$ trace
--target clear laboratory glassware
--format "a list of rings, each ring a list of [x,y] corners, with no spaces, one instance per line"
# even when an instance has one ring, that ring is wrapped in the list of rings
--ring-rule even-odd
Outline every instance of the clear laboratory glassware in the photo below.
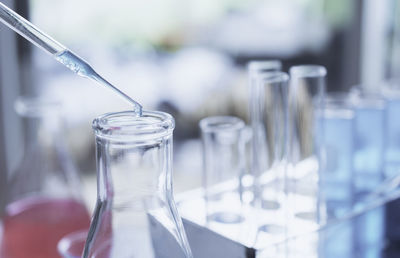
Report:
[[[382,83],[382,94],[386,102],[385,129],[385,143],[386,141],[384,156],[384,177],[387,182],[386,186],[392,184],[396,185],[396,181],[400,178],[400,120],[399,116],[400,108],[400,78],[392,78]],[[390,202],[385,208],[385,234],[387,239],[396,242],[400,241],[400,227],[398,222],[398,218],[400,215],[400,200]]]
[[[260,90],[265,90],[259,87],[260,84],[259,79],[263,74],[271,72],[279,72],[282,68],[282,64],[280,60],[254,60],[249,62],[247,66],[248,74],[248,80],[249,104],[248,108],[250,123],[251,124],[260,119],[259,116],[260,114],[254,111],[259,110],[259,104],[257,104],[257,101],[260,97]],[[254,133],[254,127],[252,124],[251,147],[249,155],[250,165],[250,176],[248,177],[253,185],[253,195],[258,191],[254,189],[259,189],[259,183],[254,179],[260,177],[260,172],[256,170],[254,172],[254,168],[258,166],[259,161],[258,157],[261,155],[253,155],[259,151],[254,149],[258,147],[253,137]],[[257,203],[256,200],[260,200],[259,196],[253,197],[252,203]]]
[[[254,104],[251,113],[251,121],[253,136],[253,155],[252,170],[254,177],[254,207],[269,210],[269,213],[275,213],[275,216],[270,216],[272,220],[264,222],[260,229],[267,231],[272,228],[275,233],[279,227],[282,233],[285,225],[285,216],[284,205],[286,196],[285,191],[286,170],[287,166],[288,136],[288,82],[289,78],[288,74],[278,71],[272,71],[260,74],[257,79],[257,83],[253,88],[256,93],[250,101]]]
[[[384,155],[386,143],[385,137],[386,123],[385,119],[386,111],[386,102],[382,95],[378,92],[369,90],[361,85],[356,85],[351,90],[351,100],[354,107],[355,115],[355,139],[354,170],[355,182],[354,182],[356,201],[361,201],[367,195],[376,189],[384,180]]]
[[[400,108],[400,79],[398,78],[394,79],[394,78],[383,84],[382,93],[386,102],[386,131],[387,143],[386,147],[384,163],[385,163],[385,178],[390,179],[400,175],[400,120],[399,116]]]
[[[106,257],[110,258],[133,257],[144,258],[163,257],[180,258],[178,257],[192,258],[191,252],[182,223],[174,202],[172,182],[172,135],[174,127],[174,120],[169,114],[155,111],[144,111],[140,118],[132,111],[111,113],[100,116],[93,121],[93,127],[96,137],[97,168],[98,172],[97,183],[97,201],[84,250],[83,257],[90,258]]]
[[[290,220],[290,231],[294,231],[301,230],[302,226],[298,225],[306,223],[305,227],[310,227],[319,221],[316,203],[316,199],[318,187],[318,178],[319,152],[316,148],[317,132],[321,130],[316,118],[318,113],[323,107],[325,91],[326,68],[316,65],[301,65],[290,68],[289,99],[289,161],[287,171],[288,196],[289,203],[288,208],[288,212]]]
[[[386,123],[385,119],[386,113],[386,101],[379,92],[370,90],[366,85],[356,85],[351,90],[351,98],[355,113],[355,122],[354,126],[355,132],[354,161],[354,199],[355,203],[369,203],[366,198],[375,191],[384,182],[384,157],[386,142],[385,138]],[[385,242],[385,227],[384,223],[385,215],[385,208],[379,207],[358,217],[355,221],[355,250],[360,256],[365,257],[376,251]],[[388,229],[389,233],[392,230]]]
[[[16,103],[16,109],[22,119],[26,133],[25,150],[22,159],[17,168],[12,174],[7,185],[7,202],[5,210],[1,217],[2,221],[2,236],[0,256],[6,258],[20,258],[24,257],[39,258],[52,258],[59,257],[57,250],[57,243],[65,235],[72,232],[89,228],[90,216],[81,198],[80,191],[80,183],[73,163],[67,151],[64,139],[63,126],[60,114],[61,110],[58,103],[46,100],[27,98],[19,98]]]
[[[348,93],[337,93],[327,93],[324,100],[323,108],[316,116],[316,126],[317,126],[315,147],[319,155],[318,182],[316,200],[316,208],[318,223],[322,225],[341,218],[352,211],[354,200],[354,170],[353,163],[355,139],[355,116],[354,107],[351,101]],[[320,257],[352,257],[354,233],[354,226],[351,222],[341,224],[341,229],[336,233],[337,237],[329,239],[331,241],[324,241],[324,234],[320,235],[319,244],[319,251]]]
[[[240,223],[244,221],[244,217],[242,211],[242,198],[241,194],[242,188],[241,179],[244,173],[245,166],[244,153],[245,143],[242,139],[242,135],[245,125],[243,121],[237,117],[227,116],[214,116],[202,119],[199,124],[201,130],[201,134],[203,147],[203,180],[206,222],[211,223],[215,222],[219,223],[234,224]]]
[[[252,110],[256,108],[254,106],[255,104],[252,100],[256,98],[258,93],[257,92],[258,76],[266,72],[276,71],[280,71],[282,69],[282,65],[281,61],[277,60],[258,60],[256,61],[250,61],[247,66],[248,75],[248,79],[249,105],[249,110],[248,111],[250,119],[251,119],[252,114]]]
[[[353,104],[348,93],[327,93],[324,102],[323,110],[317,114],[317,122],[319,128],[316,134],[316,148],[320,155],[318,177],[319,182],[318,191],[318,198],[320,211],[319,217],[325,221],[339,218],[350,211],[355,200],[353,185],[354,185],[354,164],[355,134],[355,112]]]

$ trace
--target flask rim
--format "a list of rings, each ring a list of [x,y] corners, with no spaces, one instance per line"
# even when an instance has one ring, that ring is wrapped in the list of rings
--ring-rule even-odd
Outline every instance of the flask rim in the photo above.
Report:
[[[93,120],[92,127],[97,137],[103,138],[112,141],[132,142],[155,139],[172,134],[175,125],[173,117],[167,113],[159,111],[143,111],[142,116],[138,116],[134,111],[122,111],[120,112],[114,112],[101,115]]]

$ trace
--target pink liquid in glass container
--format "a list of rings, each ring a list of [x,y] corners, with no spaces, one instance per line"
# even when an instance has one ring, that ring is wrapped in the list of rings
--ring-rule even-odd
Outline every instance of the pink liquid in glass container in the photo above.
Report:
[[[57,244],[60,239],[67,234],[84,229],[88,229],[90,222],[90,216],[85,206],[81,203],[73,199],[28,198],[14,202],[8,205],[6,209],[6,213],[3,219],[3,237],[1,245],[1,258],[56,258],[60,257],[57,250]]]

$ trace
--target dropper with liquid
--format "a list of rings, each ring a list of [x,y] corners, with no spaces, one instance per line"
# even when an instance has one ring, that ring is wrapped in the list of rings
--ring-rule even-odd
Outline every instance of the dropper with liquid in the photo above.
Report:
[[[0,1],[0,21],[31,42],[46,52],[50,54],[58,61],[80,76],[94,80],[101,85],[111,89],[126,101],[133,105],[133,110],[137,116],[142,116],[142,106],[137,102],[128,96],[101,76],[85,61],[77,55],[42,31],[2,3]]]

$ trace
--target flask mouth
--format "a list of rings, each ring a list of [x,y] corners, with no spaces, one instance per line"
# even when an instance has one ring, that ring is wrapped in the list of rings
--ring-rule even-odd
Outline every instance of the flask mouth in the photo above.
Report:
[[[113,141],[132,142],[155,139],[166,136],[171,135],[175,126],[173,117],[167,113],[158,111],[143,111],[141,116],[137,116],[136,112],[130,111],[122,111],[124,112],[106,113],[93,120],[92,127],[95,132],[96,136],[102,138]]]

